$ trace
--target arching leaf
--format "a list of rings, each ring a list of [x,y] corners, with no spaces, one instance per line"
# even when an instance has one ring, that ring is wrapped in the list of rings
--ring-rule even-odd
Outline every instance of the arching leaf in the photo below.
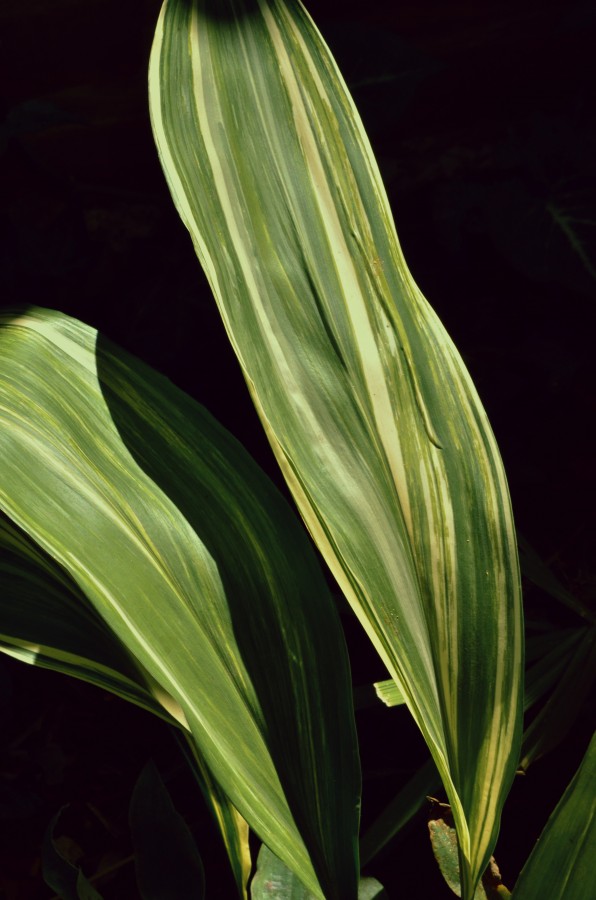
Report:
[[[165,379],[108,344],[91,329],[58,313],[34,310],[22,316],[4,316],[0,324],[0,508],[66,571],[122,646],[180,706],[202,757],[236,808],[319,897],[323,895],[318,881],[336,883],[347,898],[356,882],[359,776],[346,651],[334,605],[307,539],[288,506],[239,444],[204,411]]]
[[[203,265],[269,440],[310,532],[406,700],[428,744],[447,790],[458,830],[464,896],[470,899],[495,845],[502,805],[517,766],[521,728],[523,636],[517,552],[506,480],[495,440],[467,370],[440,322],[416,286],[402,256],[385,192],[363,126],[328,50],[302,5],[294,0],[166,0],[157,29],[150,68],[150,98],[154,134],[171,193]]]

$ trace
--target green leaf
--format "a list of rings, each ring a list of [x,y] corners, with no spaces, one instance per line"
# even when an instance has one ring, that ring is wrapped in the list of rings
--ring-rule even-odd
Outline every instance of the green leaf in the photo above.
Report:
[[[429,821],[429,830],[433,851],[443,876],[448,885],[456,896],[461,897],[461,888],[457,839],[455,829],[447,824],[442,818]],[[486,892],[480,883],[474,893],[474,900],[486,900]]]
[[[313,896],[301,883],[294,873],[263,844],[260,849],[257,860],[257,870],[251,884],[251,900],[313,900]],[[359,880],[357,900],[382,900],[388,896],[381,884],[374,878],[366,877]]]
[[[399,687],[392,678],[380,682],[376,682],[373,686],[379,699],[388,707],[392,707],[402,705],[406,702],[404,696]]]
[[[400,689],[392,679],[382,681],[371,684],[358,686],[353,689],[354,702],[356,709],[362,709],[377,705],[379,701],[389,707],[404,705],[406,702],[405,698]]]
[[[124,648],[107,628],[69,575],[8,519],[0,513],[0,621],[7,634],[0,635],[0,651],[25,662],[64,673],[92,683],[148,710],[179,729],[181,749],[185,752],[200,788],[221,832],[238,886],[240,897],[246,898],[246,885],[250,871],[250,855],[248,847],[248,827],[206,767],[188,733],[186,719],[179,705]]]
[[[66,807],[62,807],[53,818],[46,829],[42,845],[42,867],[43,877],[47,885],[53,889],[64,900],[103,900],[101,896],[83,874],[82,870],[68,859],[65,853],[59,849],[55,837],[61,814]]]
[[[592,279],[596,280],[596,268],[585,247],[584,243],[577,226],[586,225],[594,227],[596,223],[593,219],[579,218],[574,210],[568,210],[556,202],[550,201],[546,203],[545,211],[563,235],[572,250],[577,256]]]
[[[594,879],[593,864],[593,850],[596,845],[596,803],[594,791],[596,780],[596,735],[594,735],[582,763],[550,818],[522,871],[513,891],[513,900],[542,900],[547,897],[551,900],[585,900],[593,894]]]
[[[312,895],[304,886],[292,871],[263,844],[260,849],[257,860],[257,869],[251,884],[251,900],[313,900]]]
[[[404,786],[371,824],[361,838],[360,845],[361,865],[365,865],[376,856],[391,839],[396,836],[419,811],[428,795],[435,790],[440,781],[434,761],[430,759],[407,781]]]
[[[529,671],[529,689],[531,697],[537,686],[546,681],[549,685],[557,684],[544,704],[538,711],[524,732],[521,753],[520,768],[526,770],[536,760],[559,744],[567,734],[577,718],[585,700],[589,696],[596,678],[596,627],[576,629],[578,633],[575,640],[565,655],[549,673],[542,673],[542,678],[538,679],[536,671],[538,664]]]
[[[170,723],[184,722],[184,715],[173,699],[155,683],[143,668],[126,650],[105,625],[73,580],[57,563],[0,512],[0,651],[23,661],[65,673],[97,685],[160,716]],[[167,712],[168,706],[173,714]]]
[[[429,829],[432,848],[442,874],[448,885],[456,896],[461,897],[461,887],[457,840],[457,835],[453,825],[441,818],[429,820]],[[492,856],[474,895],[474,900],[497,900],[512,896],[507,888],[502,884],[500,872]],[[446,814],[451,821],[450,811]]]
[[[252,870],[251,853],[249,843],[249,826],[215,780],[197,750],[196,746],[188,732],[180,731],[176,734],[179,745],[189,764],[202,791],[206,803],[218,825],[226,850],[241,900],[246,900],[248,883]]]
[[[585,619],[594,623],[594,614],[590,609],[564,587],[548,566],[543,561],[534,549],[522,535],[518,533],[518,542],[521,568],[524,576],[534,584]]]
[[[533,621],[526,619],[525,661],[529,669],[531,664],[542,660],[562,646],[564,654],[570,646],[577,642],[578,637],[583,631],[575,627],[563,628],[543,625]]]
[[[171,193],[205,270],[267,435],[309,530],[404,697],[429,746],[450,799],[458,831],[465,897],[471,897],[497,838],[501,808],[516,770],[521,732],[523,657],[523,631],[516,541],[503,466],[483,408],[459,354],[412,279],[399,248],[386,195],[362,125],[330,54],[301,4],[286,0],[167,0],[158,23],[150,67],[150,100],[154,134]]]
[[[142,771],[136,783],[130,803],[129,818],[134,848],[137,883],[142,900],[201,900],[205,895],[204,873],[202,861],[194,840],[184,820],[178,813],[154,763],[149,762]]]
[[[370,877],[360,879],[358,895],[358,900],[387,900],[388,896],[383,887],[377,879]]]
[[[0,337],[0,509],[66,571],[122,646],[181,708],[202,758],[236,809],[297,873],[317,897],[324,896],[318,880],[348,898],[356,878],[359,775],[347,657],[336,609],[307,539],[286,503],[238,443],[200,407],[151,370],[112,347],[91,329],[60,314],[40,310],[1,319]]]

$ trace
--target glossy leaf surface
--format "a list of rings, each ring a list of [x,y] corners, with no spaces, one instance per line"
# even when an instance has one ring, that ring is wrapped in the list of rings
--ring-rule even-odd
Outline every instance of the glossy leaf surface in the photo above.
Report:
[[[94,684],[157,715],[179,730],[181,750],[186,754],[205,799],[219,827],[242,898],[246,897],[246,884],[250,870],[250,855],[248,851],[248,827],[205,765],[191,736],[181,707],[126,650],[106,627],[72,579],[23,532],[4,516],[0,514],[0,619],[4,633],[0,637],[0,651],[24,662],[63,673]]]
[[[320,897],[318,878],[333,882],[350,897],[349,883],[355,884],[359,777],[346,653],[334,605],[306,538],[287,505],[237,442],[200,407],[154,372],[109,345],[90,328],[57,313],[34,311],[2,319],[0,331],[0,508],[69,575],[122,646],[180,706],[202,757],[236,808]]]
[[[465,896],[471,897],[496,840],[501,808],[516,768],[521,730],[523,635],[516,543],[503,467],[483,408],[460,356],[411,277],[400,250],[385,192],[361,122],[327,48],[301,4],[288,0],[167,0],[157,28],[150,70],[151,113],[156,142],[173,197],[207,275],[266,432],[308,528],[398,686],[425,737],[449,795],[458,830]]]

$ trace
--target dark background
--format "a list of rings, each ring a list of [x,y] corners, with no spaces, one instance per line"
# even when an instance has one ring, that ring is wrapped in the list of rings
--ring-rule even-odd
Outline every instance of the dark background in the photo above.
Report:
[[[409,267],[461,350],[485,403],[503,453],[518,526],[568,588],[587,602],[594,601],[595,397],[593,333],[596,280],[596,173],[595,78],[596,10],[591,2],[482,2],[443,0],[343,2],[316,0],[307,5],[334,52],[358,104],[382,170]],[[151,0],[5,0],[0,8],[0,304],[49,306],[81,318],[170,377],[209,408],[246,445],[279,484],[277,473],[187,234],[173,209],[154,149],[147,112],[146,66],[159,3]],[[4,735],[0,749],[0,899],[50,898],[40,876],[40,841],[47,823],[63,804],[70,803],[65,831],[80,844],[89,867],[113,861],[115,877],[100,884],[105,897],[135,897],[126,814],[133,783],[149,754],[158,760],[169,786],[206,852],[209,898],[232,896],[223,858],[210,831],[203,826],[202,802],[166,729],[146,715],[86,685],[0,659],[0,701]],[[561,746],[517,780],[507,805],[497,858],[510,889],[545,820],[584,752],[590,723],[586,711]],[[370,710],[359,714],[365,781],[364,816],[366,822],[424,756],[423,746],[405,712]],[[430,855],[423,818],[370,869],[387,885],[391,897],[448,897]],[[372,652],[346,616],[356,684],[384,676]],[[528,590],[528,603],[564,626],[568,619],[544,596]]]

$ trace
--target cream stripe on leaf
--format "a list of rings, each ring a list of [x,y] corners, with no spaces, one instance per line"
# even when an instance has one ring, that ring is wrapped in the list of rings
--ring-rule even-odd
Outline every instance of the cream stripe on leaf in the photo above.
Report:
[[[181,726],[184,742],[189,744],[196,778],[221,832],[239,888],[240,897],[246,898],[246,882],[250,869],[247,827],[207,768],[192,740],[185,717],[180,707],[124,648],[105,625],[76,585],[61,568],[8,519],[0,513],[0,620],[5,633],[0,634],[0,651],[21,661],[63,673],[92,683],[159,716],[171,725]]]
[[[98,685],[164,718],[168,723],[186,726],[183,712],[119,642],[105,625],[72,579],[23,532],[0,513],[0,649],[5,653],[26,662],[66,673]]]
[[[238,443],[193,401],[156,373],[111,346],[91,329],[58,313],[38,310],[0,319],[0,509],[76,583],[75,601],[83,596],[102,625],[151,678],[150,691],[172,697],[183,713],[201,758],[239,812],[316,897],[356,897],[359,772],[347,657],[335,606],[303,529],[289,507]],[[50,647],[43,635],[15,635]]]
[[[507,486],[497,446],[471,379],[445,330],[415,284],[404,261],[380,176],[362,125],[333,59],[301,4],[286,0],[166,0],[157,29],[150,67],[150,101],[154,135],[171,194],[195,244],[267,434],[307,526],[397,684],[428,743],[448,793],[457,826],[465,897],[471,897],[496,840],[501,809],[516,767],[520,736],[523,635],[517,554]]]

